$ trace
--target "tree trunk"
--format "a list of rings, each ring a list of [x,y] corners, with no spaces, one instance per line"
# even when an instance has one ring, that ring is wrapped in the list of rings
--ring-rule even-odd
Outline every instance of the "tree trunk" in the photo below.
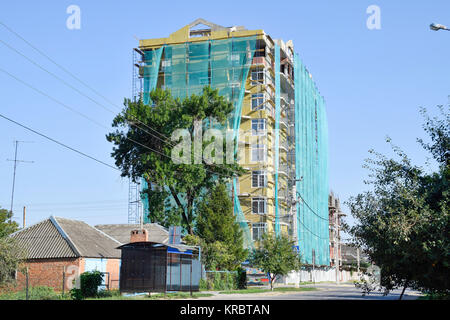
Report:
[[[407,282],[406,280],[401,294],[399,298],[399,300],[402,300],[403,296],[408,284],[408,280]]]
[[[184,208],[179,199],[177,194],[173,188],[174,187],[169,187],[169,189],[175,201],[179,207],[182,211],[182,217],[186,224],[187,224],[189,233],[193,235],[193,231],[191,225],[187,216]]]
[[[270,280],[271,290],[272,292],[274,290],[273,285],[273,283],[276,277],[276,275],[272,276],[274,277],[270,276]]]

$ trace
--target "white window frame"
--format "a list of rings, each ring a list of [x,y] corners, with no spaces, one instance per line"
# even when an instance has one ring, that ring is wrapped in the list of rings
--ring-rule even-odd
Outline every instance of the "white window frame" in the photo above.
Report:
[[[263,197],[255,197],[253,198],[252,199],[252,214],[264,215],[267,214],[267,198]],[[257,202],[257,212],[254,212],[254,203]]]
[[[252,144],[251,147],[251,161],[254,162],[265,162],[267,159],[267,146],[264,144]],[[254,153],[255,151],[258,156],[256,158],[254,157],[255,153]],[[260,155],[262,151],[262,157],[261,159]]]
[[[258,223],[252,223],[252,240],[255,241],[259,241],[262,237],[267,231],[267,223],[256,222]],[[255,235],[255,230],[257,231],[257,235]]]
[[[254,85],[265,84],[265,71],[263,67],[258,67],[252,70],[251,71],[251,84]],[[263,76],[260,76],[261,75]]]
[[[252,172],[252,188],[262,188],[267,187],[267,171],[265,170],[255,170],[253,171]],[[255,183],[255,178],[253,177],[256,177],[257,182],[255,186],[254,181]]]
[[[256,94],[252,94],[252,100],[251,98],[252,107],[252,111],[259,110],[263,110],[265,107],[265,94],[263,93],[254,93]]]
[[[266,135],[267,127],[267,123],[266,119],[260,118],[256,119],[253,119],[251,120],[251,124],[252,136],[262,136]],[[256,126],[256,130],[255,128]]]

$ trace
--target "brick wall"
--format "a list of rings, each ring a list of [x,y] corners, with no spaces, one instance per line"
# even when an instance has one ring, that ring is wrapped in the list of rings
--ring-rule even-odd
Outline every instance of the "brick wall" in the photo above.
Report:
[[[110,280],[109,283],[110,289],[117,289],[119,288],[119,284],[120,264],[121,259],[108,259],[107,261],[106,268],[106,272],[109,272],[110,276]]]
[[[61,292],[63,284],[63,272],[65,269],[64,284],[64,289],[66,293],[74,286],[73,280],[76,280],[85,270],[85,258],[77,258],[75,259],[48,259],[30,260],[23,264],[24,267],[28,267],[28,281],[29,287],[33,286],[46,286],[54,288],[56,291]],[[120,264],[120,259],[107,259],[106,266],[106,272],[109,272],[109,285],[110,289],[118,289],[119,284]],[[24,289],[26,284],[26,278],[24,273],[17,272],[17,285],[16,290]],[[106,275],[104,280],[108,280]]]
[[[77,257],[72,259],[48,259],[30,260],[24,263],[24,267],[28,267],[28,286],[46,286],[54,288],[57,291],[62,291],[63,287],[63,273],[65,269],[65,275],[64,288],[66,292],[72,288],[72,281],[79,273],[81,260]],[[17,272],[17,289],[20,290],[26,287],[26,278],[25,274],[21,272]]]

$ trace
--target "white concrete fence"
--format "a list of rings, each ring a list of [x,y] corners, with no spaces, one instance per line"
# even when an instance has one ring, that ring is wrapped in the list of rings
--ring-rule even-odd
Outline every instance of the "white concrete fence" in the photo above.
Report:
[[[293,285],[297,284],[301,282],[336,282],[336,272],[335,268],[318,268],[314,270],[302,270],[298,272],[292,272],[286,276],[278,278],[275,283],[289,285]],[[352,271],[340,270],[340,282],[348,282],[353,281],[360,280],[360,277],[356,271]],[[362,278],[362,272],[361,275]]]

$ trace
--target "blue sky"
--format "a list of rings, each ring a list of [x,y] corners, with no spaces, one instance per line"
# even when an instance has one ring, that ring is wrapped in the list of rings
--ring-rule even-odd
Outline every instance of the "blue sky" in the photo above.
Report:
[[[312,74],[327,103],[330,140],[330,187],[344,200],[367,188],[362,182],[368,173],[361,167],[370,147],[389,155],[389,147],[384,141],[387,134],[419,164],[425,163],[426,155],[416,143],[416,137],[423,136],[419,106],[430,107],[447,103],[450,92],[450,31],[431,32],[428,26],[433,22],[450,25],[450,1],[440,1],[286,1],[278,3],[271,1],[171,1],[171,5],[161,1],[36,1],[16,1],[0,2],[0,20],[120,107],[123,99],[131,94],[132,48],[138,46],[137,39],[164,37],[200,17],[224,26],[243,25],[249,29],[263,29],[274,38],[292,39],[296,49]],[[19,146],[19,159],[32,160],[34,164],[18,164],[14,213],[20,222],[22,207],[27,205],[27,225],[52,215],[80,219],[92,223],[127,223],[128,180],[120,178],[118,172],[89,160],[0,119],[0,206],[8,209],[10,205],[13,165],[6,160],[14,157],[13,139],[33,141]],[[106,130],[87,121],[19,83],[0,71],[1,113],[112,165],[111,146],[105,139]],[[0,67],[108,127],[113,116],[59,82],[0,43]],[[0,39],[6,42],[93,97],[91,93],[31,49],[0,25]],[[67,8],[71,3],[81,7],[81,30],[70,30],[66,28]],[[370,30],[366,27],[367,7],[374,4],[381,8],[381,30]]]

